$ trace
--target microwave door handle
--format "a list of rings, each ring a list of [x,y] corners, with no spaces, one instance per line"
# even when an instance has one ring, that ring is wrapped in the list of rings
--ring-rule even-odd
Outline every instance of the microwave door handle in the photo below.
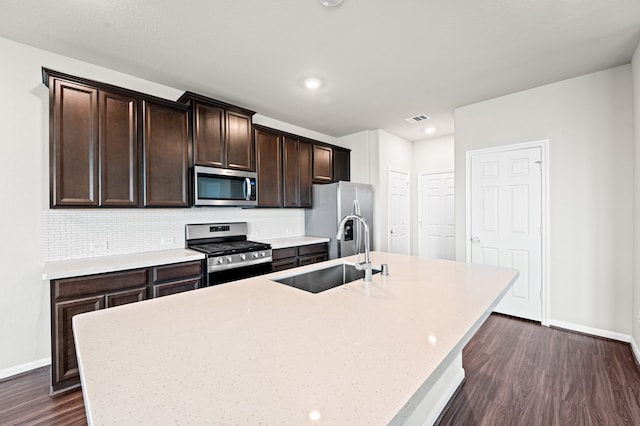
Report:
[[[250,202],[252,193],[251,188],[251,181],[249,177],[245,178],[245,200]]]

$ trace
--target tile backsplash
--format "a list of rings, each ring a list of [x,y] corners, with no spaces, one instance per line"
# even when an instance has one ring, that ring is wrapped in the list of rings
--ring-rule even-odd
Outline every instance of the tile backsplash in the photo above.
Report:
[[[44,250],[44,261],[62,260],[168,249],[185,247],[185,225],[189,223],[228,222],[248,221],[248,238],[254,240],[291,236],[304,235],[304,209],[251,209],[229,208],[191,208],[189,209],[100,209],[68,210],[48,209],[43,212]]]

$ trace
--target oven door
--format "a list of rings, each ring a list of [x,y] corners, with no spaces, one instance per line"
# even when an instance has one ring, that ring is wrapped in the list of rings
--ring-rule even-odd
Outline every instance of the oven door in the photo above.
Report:
[[[227,269],[208,273],[207,285],[210,286],[229,282],[265,274],[272,272],[272,262],[266,262],[254,265],[244,266],[233,269]]]
[[[193,188],[194,192],[193,197],[195,206],[229,206],[252,207],[257,205],[256,184],[256,172],[251,172],[239,171],[199,166],[193,167]]]

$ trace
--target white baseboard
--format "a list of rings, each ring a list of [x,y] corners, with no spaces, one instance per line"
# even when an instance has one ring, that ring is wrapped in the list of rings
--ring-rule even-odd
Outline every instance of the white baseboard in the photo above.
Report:
[[[635,358],[637,364],[640,365],[640,349],[637,344],[634,338],[632,336],[630,342],[630,343],[632,350],[632,352]]]
[[[548,325],[564,329],[578,332],[591,335],[620,341],[627,343],[631,342],[631,337],[632,336],[607,330],[606,330],[589,327],[572,323],[563,322],[561,321],[551,320]]]
[[[46,358],[19,365],[12,367],[0,370],[0,380],[22,373],[35,369],[46,366],[51,364],[51,357]]]

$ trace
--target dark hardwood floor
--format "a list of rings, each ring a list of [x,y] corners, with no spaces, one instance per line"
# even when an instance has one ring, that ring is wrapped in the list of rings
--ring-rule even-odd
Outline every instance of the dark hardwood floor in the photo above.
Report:
[[[629,345],[542,326],[531,322],[493,314],[463,350],[463,362],[466,373],[466,380],[441,416],[439,425],[640,425],[640,371],[635,363]],[[54,397],[49,397],[49,368],[42,368],[0,383],[0,425],[86,425],[86,420],[81,391],[76,390]]]
[[[439,426],[451,425],[640,425],[640,371],[634,360],[629,344],[541,326],[532,322],[494,314],[485,323],[463,351],[463,364],[467,378],[441,416]]]
[[[50,367],[43,367],[0,383],[0,425],[79,425],[87,425],[82,396],[80,388],[54,397],[49,396],[50,376]]]

